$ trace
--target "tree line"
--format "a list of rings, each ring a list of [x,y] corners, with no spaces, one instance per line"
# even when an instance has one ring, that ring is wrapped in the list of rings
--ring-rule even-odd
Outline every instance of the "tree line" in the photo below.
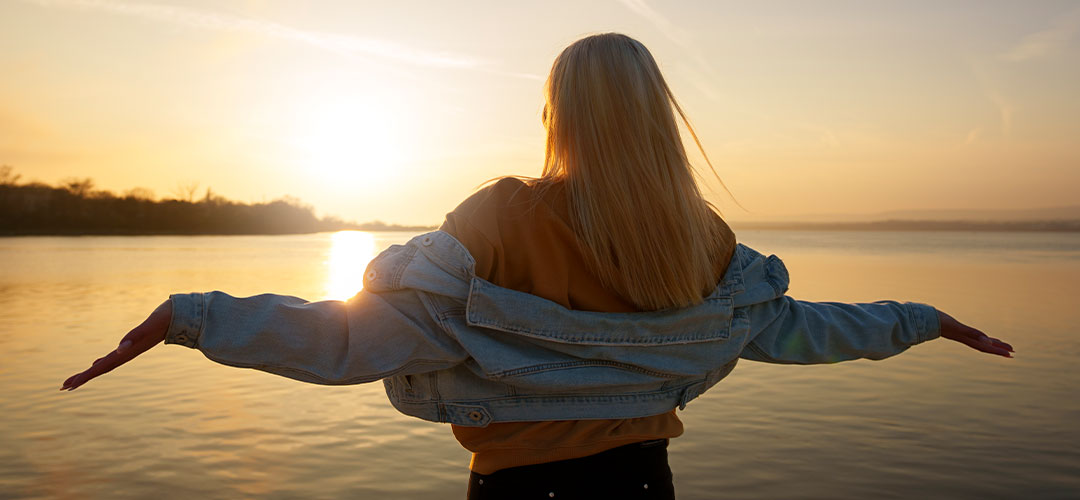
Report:
[[[122,194],[96,189],[91,178],[70,178],[53,185],[37,182],[20,183],[21,176],[10,166],[0,166],[0,235],[65,235],[210,234],[289,234],[344,230],[422,230],[428,227],[397,226],[378,222],[359,224],[334,217],[317,217],[312,207],[295,198],[287,197],[268,202],[248,204],[226,199],[207,188],[202,198],[196,198],[197,184],[179,185],[172,198],[156,199],[150,189],[136,188]]]

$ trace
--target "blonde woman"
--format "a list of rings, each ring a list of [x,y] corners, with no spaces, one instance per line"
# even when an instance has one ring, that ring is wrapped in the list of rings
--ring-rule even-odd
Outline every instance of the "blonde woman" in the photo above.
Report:
[[[238,299],[219,292],[173,295],[121,341],[117,349],[62,384],[70,391],[164,341],[199,349],[210,359],[229,365],[254,368],[313,383],[348,384],[384,380],[389,399],[401,412],[431,421],[451,423],[455,437],[473,453],[468,498],[674,498],[667,442],[684,431],[676,412],[730,372],[739,358],[778,363],[824,363],[859,358],[881,359],[941,335],[980,351],[1008,357],[1013,348],[925,305],[887,301],[864,304],[809,303],[786,297],[788,275],[781,261],[736,243],[735,235],[701,195],[679,135],[677,117],[692,131],[647,48],[621,34],[601,34],[578,40],[558,55],[547,82],[543,121],[548,133],[542,177],[531,179],[505,178],[476,193],[447,215],[443,228],[389,249],[370,263],[362,292],[348,301],[310,302],[271,294]]]

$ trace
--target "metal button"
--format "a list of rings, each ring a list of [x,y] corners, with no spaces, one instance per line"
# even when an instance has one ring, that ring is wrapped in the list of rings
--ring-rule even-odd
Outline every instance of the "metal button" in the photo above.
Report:
[[[554,498],[555,497],[555,493],[553,492],[549,492],[549,495],[547,495],[551,498]]]
[[[421,239],[421,243],[425,246],[430,246],[433,242],[432,238],[429,236],[425,236]]]
[[[644,489],[648,489],[648,487],[649,487],[647,483],[644,484]]]
[[[377,271],[373,270],[370,270],[366,275],[366,279],[371,280],[375,280],[377,277]]]
[[[478,482],[479,485],[483,485],[484,483],[483,479],[479,479]]]
[[[469,412],[468,416],[471,420],[476,421],[480,421],[483,417],[483,415],[478,411],[473,411]]]

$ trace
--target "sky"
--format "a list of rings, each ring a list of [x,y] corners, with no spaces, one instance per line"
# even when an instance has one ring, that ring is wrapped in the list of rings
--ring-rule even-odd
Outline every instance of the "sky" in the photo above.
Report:
[[[504,175],[538,175],[542,169],[544,132],[540,122],[543,80],[557,54],[578,37],[612,30],[635,37],[650,48],[734,200],[707,175],[703,177],[709,197],[730,220],[796,219],[811,214],[866,214],[902,210],[1016,210],[1079,204],[1080,165],[1080,2],[941,1],[929,2],[748,2],[631,0],[519,2],[258,1],[0,0],[0,164],[11,165],[25,179],[54,183],[67,178],[92,177],[98,187],[120,193],[140,186],[166,198],[195,183],[229,199],[255,203],[292,195],[314,206],[320,215],[408,224],[434,224],[488,179]],[[692,163],[707,172],[702,156],[691,154]]]

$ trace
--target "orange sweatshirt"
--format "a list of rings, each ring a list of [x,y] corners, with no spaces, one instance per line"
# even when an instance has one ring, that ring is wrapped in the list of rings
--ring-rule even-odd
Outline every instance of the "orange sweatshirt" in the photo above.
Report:
[[[476,275],[499,286],[539,296],[571,309],[608,312],[633,312],[637,308],[603,286],[598,278],[590,271],[579,250],[577,239],[570,226],[565,192],[557,186],[538,199],[532,188],[518,179],[506,178],[474,194],[449,214],[441,228],[459,240],[475,258]],[[473,452],[471,470],[485,475],[504,468],[582,457],[638,441],[680,436],[684,429],[674,410],[659,415],[633,419],[495,423],[483,428],[452,426],[454,434],[463,447]],[[722,276],[734,248],[734,238],[725,224],[732,243],[727,255],[719,257],[717,280]]]

